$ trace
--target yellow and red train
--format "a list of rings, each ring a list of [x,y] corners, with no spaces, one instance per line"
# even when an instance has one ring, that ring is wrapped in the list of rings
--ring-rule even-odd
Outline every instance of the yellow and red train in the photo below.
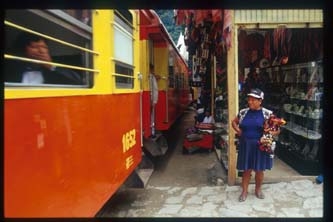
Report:
[[[10,47],[20,32],[27,32],[47,38],[53,61],[48,64],[77,72],[82,79],[82,84],[74,85],[66,83],[29,83],[7,79],[12,73],[6,69],[4,74],[4,217],[93,217],[128,178],[137,172],[144,158],[143,151],[149,151],[153,155],[163,155],[168,147],[163,133],[169,130],[191,101],[188,77],[188,68],[156,13],[152,10],[5,10],[5,36],[4,67],[11,61],[22,61],[33,63],[45,63],[45,61],[37,61],[14,53]],[[158,100],[156,105],[152,107],[152,90],[149,69],[152,65],[158,75]]]

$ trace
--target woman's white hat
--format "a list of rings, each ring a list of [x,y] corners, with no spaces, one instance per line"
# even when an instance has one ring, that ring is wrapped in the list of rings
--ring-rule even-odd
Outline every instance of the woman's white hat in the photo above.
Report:
[[[247,94],[247,96],[249,96],[260,99],[264,99],[264,95],[263,91],[259,90],[261,89],[255,88],[257,89],[251,89],[250,93]]]

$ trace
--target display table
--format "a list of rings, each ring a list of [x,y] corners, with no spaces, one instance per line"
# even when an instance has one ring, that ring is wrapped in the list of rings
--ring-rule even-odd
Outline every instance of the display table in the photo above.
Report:
[[[214,148],[213,141],[213,137],[214,125],[212,124],[198,123],[200,124],[195,125],[196,130],[197,129],[196,133],[190,134],[185,137],[183,144],[183,153],[191,153],[197,150],[202,149],[206,149],[211,150]]]

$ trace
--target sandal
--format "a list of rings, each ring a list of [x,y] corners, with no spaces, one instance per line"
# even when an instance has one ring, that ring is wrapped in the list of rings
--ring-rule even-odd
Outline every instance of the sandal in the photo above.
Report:
[[[240,196],[239,197],[239,202],[244,202],[245,201],[247,197],[247,193],[246,192],[242,192]]]
[[[259,199],[264,199],[265,197],[265,196],[262,191],[258,191],[260,192],[255,192],[255,196]]]

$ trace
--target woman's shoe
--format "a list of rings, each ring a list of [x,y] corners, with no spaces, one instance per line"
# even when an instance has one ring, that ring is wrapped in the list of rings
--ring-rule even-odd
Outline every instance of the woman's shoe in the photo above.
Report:
[[[244,202],[245,201],[247,197],[247,193],[246,192],[242,192],[240,196],[239,197],[239,202]]]
[[[264,199],[265,197],[265,196],[261,190],[257,192],[255,192],[255,196],[260,199]]]

